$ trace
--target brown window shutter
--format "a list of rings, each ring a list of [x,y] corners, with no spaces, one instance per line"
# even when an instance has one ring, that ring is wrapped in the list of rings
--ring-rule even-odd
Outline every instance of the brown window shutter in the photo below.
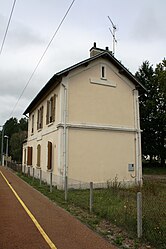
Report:
[[[41,151],[41,145],[39,143],[37,146],[37,166],[40,167],[40,163]]]
[[[32,116],[32,126],[31,133],[34,133],[34,113]]]
[[[28,154],[27,165],[32,165],[32,147],[28,147]]]
[[[39,128],[39,119],[40,111],[38,110],[37,123],[37,131]]]
[[[52,121],[55,121],[55,115],[56,101],[56,95],[53,96],[52,109]]]
[[[48,142],[48,164],[47,167],[49,171],[52,167],[52,144],[49,140]]]
[[[49,124],[49,101],[47,101],[47,107],[46,120],[46,124]]]
[[[43,128],[43,105],[41,108],[41,128]]]
[[[53,122],[53,97],[51,97],[50,101],[49,105],[50,103],[49,114],[49,121],[50,123]]]

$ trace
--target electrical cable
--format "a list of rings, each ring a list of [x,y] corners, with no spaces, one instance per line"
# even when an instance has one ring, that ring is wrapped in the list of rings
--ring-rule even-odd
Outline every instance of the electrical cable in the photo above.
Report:
[[[18,103],[23,95],[26,89],[33,77],[43,58],[45,55],[52,42],[59,30],[67,16],[75,1],[76,0],[73,0],[70,5],[61,21],[57,28],[48,44],[45,49],[37,64],[29,78],[18,99],[9,117],[9,119],[12,115],[15,109],[18,104]]]
[[[0,51],[0,55],[1,55],[5,42],[9,27],[12,17],[12,16],[16,2],[16,0],[14,0],[12,7],[12,8],[9,18],[6,29],[3,40],[1,46]]]

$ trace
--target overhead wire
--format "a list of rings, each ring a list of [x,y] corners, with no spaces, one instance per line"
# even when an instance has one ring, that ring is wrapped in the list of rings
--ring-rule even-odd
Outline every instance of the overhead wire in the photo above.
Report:
[[[0,50],[0,56],[2,53],[3,49],[6,39],[9,27],[9,26],[11,22],[12,17],[16,2],[16,0],[14,0],[10,14],[6,29],[5,31],[4,38],[3,38]]]
[[[19,97],[11,113],[10,114],[9,118],[10,118],[15,110],[15,109],[24,93],[29,84],[33,77],[42,60],[50,46],[52,42],[59,30],[66,18],[75,1],[76,0],[73,0],[67,10],[60,23],[57,28],[52,37],[41,56],[36,66],[33,71],[28,80]]]

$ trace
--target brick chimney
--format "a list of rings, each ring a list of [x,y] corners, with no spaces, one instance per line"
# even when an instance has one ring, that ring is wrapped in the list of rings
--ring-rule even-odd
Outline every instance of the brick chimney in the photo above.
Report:
[[[109,47],[104,48],[106,49],[97,48],[96,46],[96,42],[94,42],[93,46],[90,50],[90,57],[92,57],[96,55],[105,51],[110,52],[112,51],[109,51]]]

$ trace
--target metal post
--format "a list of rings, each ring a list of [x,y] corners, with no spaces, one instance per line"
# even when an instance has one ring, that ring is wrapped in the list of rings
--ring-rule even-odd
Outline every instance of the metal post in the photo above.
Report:
[[[3,163],[3,146],[4,132],[4,128],[5,127],[1,126],[2,127],[2,131],[1,144],[1,165],[4,166]]]
[[[28,177],[30,177],[30,167],[28,167],[28,171],[27,174],[28,172]]]
[[[50,191],[52,194],[52,170],[50,173]]]
[[[142,194],[143,193],[139,192],[137,194],[137,234],[138,238],[141,238],[142,236]]]
[[[7,139],[6,148],[6,168],[7,166],[7,165],[8,161],[7,163],[8,157],[8,138],[10,138],[6,135],[3,137]]]
[[[93,204],[93,182],[90,182],[90,204],[89,202],[90,210],[90,214],[92,212]]]
[[[40,187],[42,183],[42,170],[40,168]]]
[[[65,187],[64,185],[65,191],[65,201],[67,201],[67,195],[68,189],[67,184],[68,186],[67,180],[68,182],[67,176],[65,176]]]
[[[33,180],[34,182],[34,177],[35,169],[33,167]]]

